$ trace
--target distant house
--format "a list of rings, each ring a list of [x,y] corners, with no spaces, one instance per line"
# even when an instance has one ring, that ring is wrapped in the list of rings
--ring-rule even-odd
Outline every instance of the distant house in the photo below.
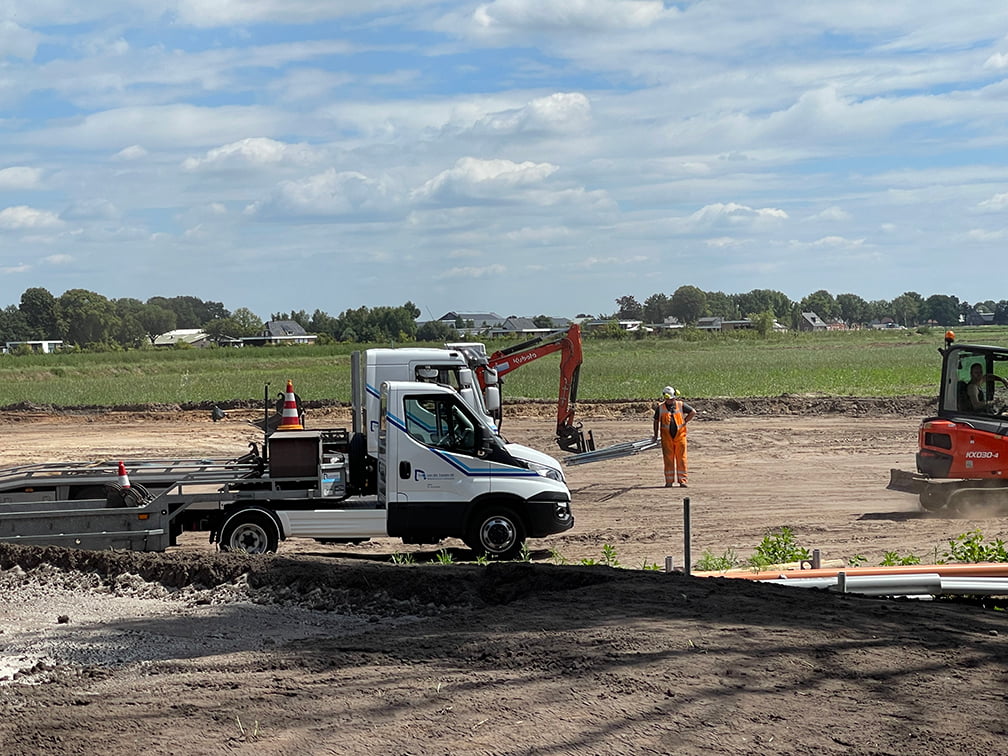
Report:
[[[11,352],[23,346],[33,352],[47,354],[55,352],[63,347],[63,340],[30,340],[28,341],[7,341],[2,350],[4,352]]]
[[[814,312],[802,312],[798,320],[798,331],[826,331],[829,325],[824,321]]]
[[[212,343],[207,333],[201,329],[177,329],[158,335],[153,340],[153,346],[158,347],[172,347],[181,344],[186,344],[196,347],[205,347]]]
[[[307,333],[299,323],[289,320],[271,321],[264,324],[263,330],[258,336],[242,337],[242,343],[251,346],[256,346],[286,344],[315,344],[318,335]]]
[[[493,312],[482,313],[478,312],[473,313],[450,311],[440,317],[437,321],[455,328],[461,333],[476,334],[501,328],[503,324],[507,319]]]

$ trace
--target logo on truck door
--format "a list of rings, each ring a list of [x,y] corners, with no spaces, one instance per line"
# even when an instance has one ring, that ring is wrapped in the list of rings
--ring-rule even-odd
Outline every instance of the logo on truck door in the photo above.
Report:
[[[456,476],[452,473],[426,473],[425,471],[418,469],[414,469],[414,481],[432,481],[453,480]]]

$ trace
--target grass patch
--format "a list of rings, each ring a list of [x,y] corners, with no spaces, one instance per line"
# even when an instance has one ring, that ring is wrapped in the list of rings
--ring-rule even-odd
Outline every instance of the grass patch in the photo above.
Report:
[[[788,393],[845,396],[936,395],[939,377],[941,333],[871,331],[776,335],[764,340],[749,334],[708,334],[696,331],[689,335],[617,340],[586,339],[579,388],[580,401],[652,399],[663,384],[672,384],[688,398],[777,396]],[[350,353],[362,345],[340,344],[323,346],[228,349],[153,349],[109,353],[0,356],[0,407],[21,402],[73,406],[262,400],[264,384],[270,383],[271,396],[282,390],[289,378],[305,400],[350,402]],[[526,365],[505,377],[505,398],[556,399],[559,380],[559,356],[552,355]],[[959,330],[960,343],[1008,343],[1008,328],[987,327]],[[487,342],[490,352],[512,342]]]

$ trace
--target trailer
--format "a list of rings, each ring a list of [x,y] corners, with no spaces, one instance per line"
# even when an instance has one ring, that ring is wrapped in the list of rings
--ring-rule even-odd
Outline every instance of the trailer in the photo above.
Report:
[[[380,386],[376,457],[369,457],[364,434],[346,429],[278,430],[266,436],[261,450],[253,443],[248,454],[228,459],[143,459],[123,461],[129,487],[118,481],[118,462],[102,461],[39,464],[0,469],[0,541],[26,544],[161,551],[175,544],[184,530],[206,530],[222,550],[261,553],[275,551],[284,539],[295,537],[350,541],[391,536],[410,544],[437,543],[446,538],[459,537],[478,554],[507,559],[518,555],[527,537],[544,537],[573,527],[569,488],[550,466],[536,466],[513,455],[484,415],[473,410],[453,387],[434,383],[387,381]]]

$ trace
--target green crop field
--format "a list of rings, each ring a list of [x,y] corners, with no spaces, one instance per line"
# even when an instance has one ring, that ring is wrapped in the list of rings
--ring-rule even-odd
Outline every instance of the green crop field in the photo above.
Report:
[[[677,387],[686,398],[776,396],[787,393],[850,396],[936,395],[943,332],[938,329],[923,333],[900,330],[775,335],[763,340],[751,333],[737,335],[684,332],[670,338],[585,339],[578,398],[584,400],[653,399],[666,383]],[[173,404],[262,399],[267,382],[272,397],[291,380],[304,400],[350,401],[349,355],[356,345],[273,348],[145,350],[99,354],[0,355],[0,407],[24,402],[68,407],[137,404]],[[516,370],[506,378],[505,396],[550,400],[557,396],[559,355],[551,355]],[[960,342],[1008,345],[1008,327],[959,328],[957,336]],[[489,342],[490,351],[511,342]]]

